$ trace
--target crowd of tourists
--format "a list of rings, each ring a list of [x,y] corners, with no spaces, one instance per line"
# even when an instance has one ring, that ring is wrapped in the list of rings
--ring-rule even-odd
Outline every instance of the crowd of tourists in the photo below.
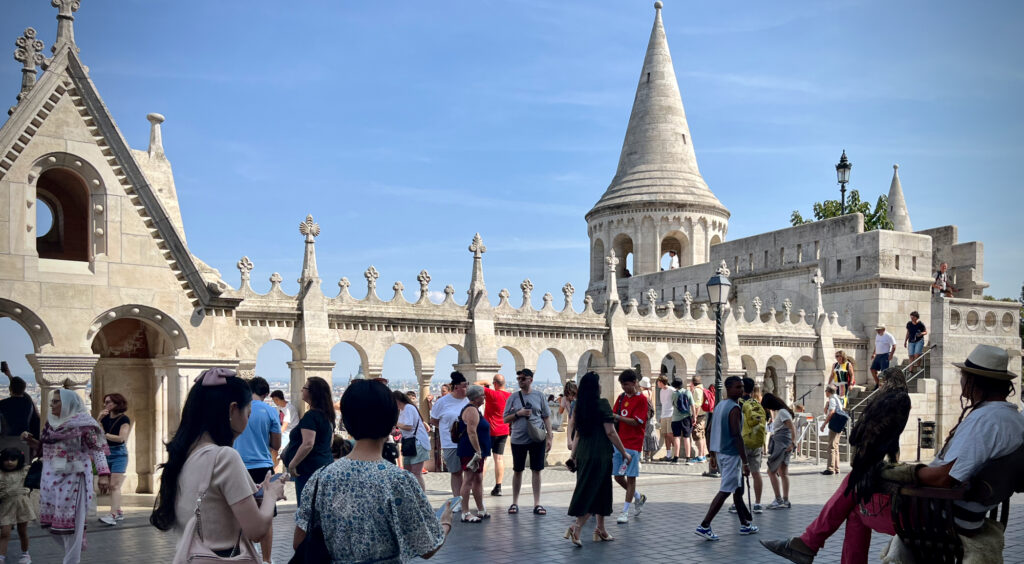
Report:
[[[665,448],[661,463],[709,463],[707,475],[720,479],[719,490],[693,532],[707,541],[720,540],[711,524],[727,503],[738,519],[740,536],[760,533],[754,514],[791,509],[789,467],[808,418],[773,392],[763,392],[753,379],[729,376],[718,395],[695,374],[686,381],[663,374],[652,382],[629,368],[616,376],[621,392],[611,402],[604,397],[600,375],[589,371],[554,398],[534,388],[532,370],[517,370],[515,391],[508,390],[503,375],[471,384],[459,371],[451,373],[446,392],[422,414],[413,393],[393,391],[380,379],[352,381],[336,405],[326,380],[309,377],[301,389],[301,412],[261,377],[242,379],[232,370],[213,367],[194,380],[159,475],[159,490],[149,523],[179,537],[175,562],[227,559],[270,563],[274,545],[273,522],[289,481],[294,484],[297,508],[290,542],[297,561],[404,562],[437,554],[451,533],[453,517],[467,524],[490,520],[486,499],[503,496],[505,448],[512,454],[512,493],[506,512],[544,516],[542,479],[557,420],[566,431],[567,467],[576,477],[563,538],[582,548],[582,528],[594,517],[593,542],[614,541],[605,519],[617,511],[616,523],[626,523],[642,513],[649,500],[637,485],[642,466]],[[21,544],[19,563],[31,562],[27,524],[37,518],[64,550],[63,563],[78,563],[86,543],[86,519],[95,491],[110,495],[110,507],[98,520],[113,528],[123,520],[120,490],[125,477],[132,426],[123,394],[105,394],[97,419],[90,415],[79,392],[63,388],[49,395],[49,415],[42,421],[20,378],[12,377],[4,364],[12,397],[0,402],[5,444],[0,445],[0,564],[15,529]],[[1007,398],[1014,393],[1007,350],[980,344],[959,367],[964,410],[936,458],[928,465],[885,464],[859,469],[857,459],[817,517],[799,537],[761,541],[768,550],[792,562],[811,563],[832,534],[845,525],[842,562],[867,562],[872,530],[893,535],[891,483],[947,488],[965,483],[996,459],[1019,451],[1024,443],[1024,417]],[[839,475],[838,436],[848,430],[848,390],[855,385],[853,359],[837,350],[819,433],[828,430],[829,456],[825,475]],[[1001,562],[1003,531],[986,518],[991,502],[956,501],[955,525],[964,539],[965,561]],[[902,369],[888,366],[896,344],[880,326],[871,368],[878,371],[878,397],[907,390]],[[438,510],[428,502],[423,475],[428,460],[434,471],[448,472],[451,497]],[[907,349],[927,332],[915,313],[908,324]],[[858,422],[850,442],[869,454],[874,445],[863,443],[867,422]],[[898,560],[907,550],[896,536],[886,551]],[[520,490],[529,466],[532,499],[523,499]],[[483,485],[490,464],[496,483],[486,498]],[[763,468],[768,476],[771,500],[763,505]],[[440,439],[434,460],[431,433]],[[39,489],[39,503],[32,502],[31,489]],[[916,345],[911,363],[923,353]]]

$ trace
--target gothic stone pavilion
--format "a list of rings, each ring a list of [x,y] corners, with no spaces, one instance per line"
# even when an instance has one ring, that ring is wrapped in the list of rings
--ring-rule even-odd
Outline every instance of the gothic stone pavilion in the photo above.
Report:
[[[835,348],[856,356],[860,383],[869,379],[866,370],[876,323],[902,328],[911,309],[923,312],[935,346],[926,378],[916,383],[913,416],[937,421],[939,438],[958,420],[959,374],[951,365],[981,341],[1019,351],[1017,305],[983,301],[983,248],[980,242],[958,243],[955,225],[912,232],[898,177],[894,172],[890,197],[896,230],[864,232],[864,217],[854,214],[732,241],[726,239],[730,215],[700,174],[666,39],[659,1],[616,174],[586,218],[591,251],[590,279],[583,312],[572,309],[574,286],[566,283],[560,310],[546,293],[540,311],[531,306],[532,282],[521,283],[522,305],[512,305],[508,289],[491,295],[484,284],[482,237],[473,237],[469,301],[460,304],[450,284],[440,305],[428,300],[429,273],[421,271],[417,297],[409,302],[399,282],[387,298],[378,297],[378,272],[372,265],[365,271],[366,297],[352,297],[349,278],[341,278],[337,295],[326,295],[316,268],[315,243],[320,228],[310,216],[299,224],[304,250],[298,295],[286,295],[275,272],[269,293],[257,294],[248,283],[255,266],[246,256],[237,262],[242,282],[236,290],[189,250],[170,164],[162,147],[160,114],[150,114],[151,134],[147,150],[130,148],[88,74],[72,31],[79,0],[51,0],[58,9],[56,39],[49,59],[31,27],[17,41],[16,60],[22,64],[22,89],[0,134],[0,311],[27,331],[34,350],[27,356],[44,391],[67,384],[81,391],[91,381],[97,397],[109,390],[127,394],[136,426],[130,444],[129,486],[141,492],[153,491],[154,475],[192,379],[203,369],[219,365],[252,374],[260,346],[275,339],[290,346],[293,395],[308,376],[332,377],[331,347],[344,341],[357,349],[366,376],[379,376],[386,349],[397,343],[409,349],[425,397],[438,351],[450,345],[459,351],[458,369],[472,379],[489,378],[499,370],[497,350],[508,349],[518,367],[535,365],[542,351],[553,353],[562,380],[571,380],[588,368],[598,371],[610,396],[618,370],[638,365],[646,375],[661,369],[680,375],[702,374],[708,382],[714,370],[715,323],[703,285],[720,267],[735,283],[725,312],[724,367],[727,374],[748,374],[791,401],[806,393],[809,411],[818,411]],[[934,300],[929,291],[932,272],[945,260],[966,296]],[[40,205],[52,210],[53,227],[44,234],[35,229]],[[668,251],[676,251],[681,267],[662,271],[659,264]],[[917,430],[910,424],[904,440],[913,446]],[[1014,355],[1012,370],[1020,370],[1020,356]]]

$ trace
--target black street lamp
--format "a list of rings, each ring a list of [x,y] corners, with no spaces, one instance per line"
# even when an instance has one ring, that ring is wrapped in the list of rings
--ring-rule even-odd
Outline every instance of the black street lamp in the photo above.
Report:
[[[721,401],[723,397],[722,382],[722,350],[724,338],[722,311],[728,300],[731,284],[728,278],[729,271],[724,261],[715,274],[710,278],[706,285],[711,304],[715,308],[716,322],[715,374],[715,385],[716,403]]]
[[[841,215],[845,215],[845,199],[846,185],[849,181],[850,172],[852,165],[848,160],[844,150],[843,150],[840,161],[835,167],[837,172],[838,182],[841,186]]]

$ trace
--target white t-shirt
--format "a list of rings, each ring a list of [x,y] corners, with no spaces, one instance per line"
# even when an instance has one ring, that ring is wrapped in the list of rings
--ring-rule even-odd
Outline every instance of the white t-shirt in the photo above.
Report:
[[[672,400],[675,389],[668,387],[659,390],[659,397],[661,409],[661,418],[671,418],[673,415],[673,409]]]
[[[834,394],[828,398],[828,402],[826,406],[825,414],[826,416],[830,413],[844,413],[841,401],[837,395]]]
[[[933,467],[940,466],[953,462],[950,472],[951,477],[961,482],[968,480],[989,461],[1012,453],[1024,444],[1024,417],[1013,404],[1004,401],[984,402],[972,410],[958,427],[946,447],[929,465]],[[988,507],[976,502],[963,502],[957,501],[956,504],[974,512],[989,511],[993,506]],[[963,521],[957,517],[956,521],[959,526],[970,529],[979,527],[980,523]]]
[[[422,424],[422,420],[416,407],[411,404],[406,404],[399,416],[398,423],[404,425],[415,426],[415,431],[400,430],[403,439],[408,438],[415,435],[418,443],[425,448],[429,448],[430,442],[428,434],[426,430]]]
[[[284,419],[282,423],[283,430],[291,430],[292,425],[297,423],[300,418],[299,417],[297,410],[291,402],[287,402],[285,406],[278,408],[284,413]]]
[[[785,427],[785,421],[793,421],[793,417],[790,415],[789,411],[785,409],[781,409],[775,413],[771,426],[770,431],[774,433]]]
[[[888,355],[895,345],[895,339],[891,334],[886,331],[881,335],[876,334],[875,343],[875,355]]]
[[[468,398],[457,399],[452,394],[448,394],[437,400],[430,412],[430,418],[439,420],[439,432],[441,439],[441,446],[443,449],[448,448],[456,448],[457,444],[452,442],[451,435],[449,431],[452,423],[456,421],[461,413],[462,408],[469,403]]]

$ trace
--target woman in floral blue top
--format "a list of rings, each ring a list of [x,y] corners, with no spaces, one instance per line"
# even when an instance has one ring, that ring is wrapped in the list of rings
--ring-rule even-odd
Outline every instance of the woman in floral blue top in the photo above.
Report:
[[[417,557],[430,558],[440,549],[451,529],[451,507],[447,508],[439,521],[414,476],[381,458],[382,447],[398,418],[398,407],[389,389],[379,381],[357,380],[348,387],[341,400],[341,410],[345,427],[356,441],[351,453],[314,473],[307,484],[297,513],[294,545],[297,549],[310,526],[313,504],[333,563],[365,562],[404,563]]]

